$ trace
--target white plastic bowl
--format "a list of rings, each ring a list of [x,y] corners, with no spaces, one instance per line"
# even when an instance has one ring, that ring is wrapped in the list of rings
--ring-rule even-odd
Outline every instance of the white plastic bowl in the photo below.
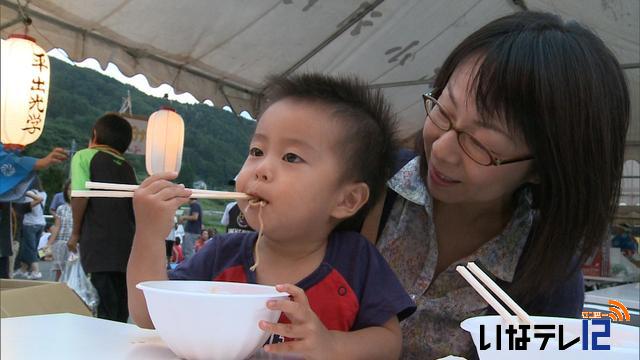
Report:
[[[461,327],[470,333],[472,337],[481,360],[488,359],[512,359],[525,360],[530,359],[534,360],[549,359],[578,359],[582,360],[595,359],[603,359],[614,360],[621,359],[638,360],[639,354],[640,328],[617,322],[611,322],[610,337],[598,339],[598,345],[610,345],[610,350],[592,350],[591,335],[593,331],[599,332],[603,330],[603,325],[593,325],[589,322],[588,334],[589,350],[582,350],[582,335],[583,328],[582,319],[551,317],[530,316],[534,324],[555,324],[554,330],[542,330],[541,333],[554,333],[555,337],[549,340],[544,351],[539,350],[543,339],[533,337],[533,329],[528,330],[530,340],[526,351],[509,350],[509,337],[505,334],[505,330],[508,326],[499,315],[494,316],[482,316],[466,319],[461,323]],[[581,337],[580,341],[566,350],[560,351],[558,341],[558,327],[562,323],[564,331],[563,343],[567,343],[579,336]],[[484,343],[491,343],[491,348],[486,350],[480,350],[480,325],[485,325]],[[496,327],[499,323],[501,326],[501,350],[496,350]]]
[[[253,284],[206,281],[150,281],[138,283],[136,287],[143,291],[151,319],[156,329],[172,351],[181,358],[194,360],[213,359],[245,359],[267,340],[270,335],[257,327],[260,320],[275,322],[279,319],[281,312],[267,309],[266,302],[271,299],[283,299],[288,297],[287,293],[277,292],[274,287]]]

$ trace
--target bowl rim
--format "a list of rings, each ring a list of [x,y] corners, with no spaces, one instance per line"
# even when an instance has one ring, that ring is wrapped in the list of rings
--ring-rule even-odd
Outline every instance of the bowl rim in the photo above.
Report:
[[[290,296],[290,294],[286,292],[277,292],[274,286],[258,284],[237,282],[219,281],[195,280],[152,280],[150,281],[143,281],[136,284],[136,288],[143,291],[148,290],[156,292],[172,294],[188,294],[192,296],[232,298],[285,298]],[[230,284],[228,283],[246,285],[251,287],[266,288],[273,289],[274,293],[272,294],[239,294],[217,293],[194,292],[188,291],[182,291],[158,288],[150,286],[150,285],[169,282],[177,281],[195,283],[211,283],[212,285],[219,284]]]

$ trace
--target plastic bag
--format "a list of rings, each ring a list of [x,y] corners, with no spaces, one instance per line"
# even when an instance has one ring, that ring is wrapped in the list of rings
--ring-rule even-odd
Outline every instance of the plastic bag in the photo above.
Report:
[[[94,314],[96,313],[99,300],[97,292],[86,275],[83,269],[80,261],[79,254],[70,252],[68,260],[66,263],[65,268],[60,278],[60,282],[65,283],[78,294],[77,295],[81,298]]]

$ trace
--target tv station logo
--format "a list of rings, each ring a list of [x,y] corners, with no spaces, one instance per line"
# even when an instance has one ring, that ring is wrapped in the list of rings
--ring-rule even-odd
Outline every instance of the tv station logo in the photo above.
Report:
[[[525,324],[504,326],[500,324],[495,325],[495,340],[487,341],[485,325],[480,325],[480,350],[528,350],[532,339],[540,339],[539,350],[546,350],[552,338],[557,340],[557,350],[563,351],[581,343],[582,350],[611,350],[611,346],[605,341],[611,337],[611,322],[630,322],[630,315],[625,305],[616,300],[608,300],[610,313],[582,311],[582,326],[581,331],[577,329],[565,329],[565,324],[535,324],[531,325]],[[505,337],[507,343],[503,345],[503,332]]]
[[[609,309],[612,312],[606,314],[599,312],[594,312],[582,311],[582,319],[599,319],[603,318],[608,317],[613,321],[630,321],[630,315],[626,306],[619,301],[615,300],[609,300],[608,302],[610,306]]]

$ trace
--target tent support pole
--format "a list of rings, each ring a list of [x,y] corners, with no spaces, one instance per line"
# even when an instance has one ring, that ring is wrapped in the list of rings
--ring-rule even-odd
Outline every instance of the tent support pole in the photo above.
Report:
[[[226,103],[230,108],[233,114],[236,115],[239,119],[239,115],[235,110],[232,103],[231,102],[224,90],[224,86],[222,85],[220,85],[218,89],[222,94],[224,98]]]

